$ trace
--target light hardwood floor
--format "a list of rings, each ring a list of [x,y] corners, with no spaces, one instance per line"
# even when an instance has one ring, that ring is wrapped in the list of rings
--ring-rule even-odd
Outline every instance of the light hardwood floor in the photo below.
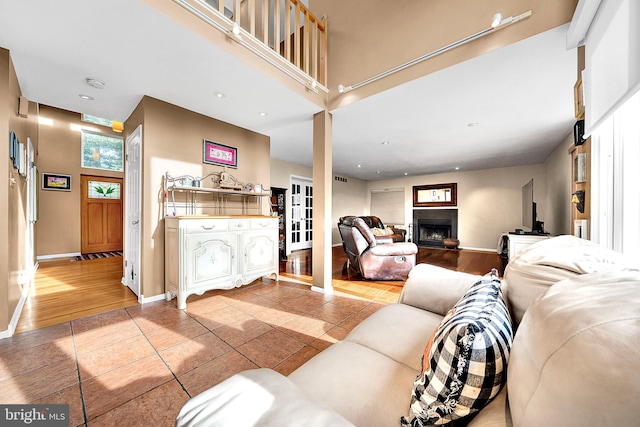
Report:
[[[122,274],[122,257],[113,257],[73,262],[68,259],[40,262],[32,290],[26,302],[16,329],[16,333],[42,328],[48,326],[115,309],[138,305],[137,298],[126,286],[121,284]]]

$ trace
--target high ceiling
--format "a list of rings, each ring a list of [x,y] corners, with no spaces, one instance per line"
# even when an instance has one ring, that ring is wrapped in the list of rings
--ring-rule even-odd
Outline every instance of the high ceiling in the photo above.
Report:
[[[312,166],[312,116],[321,109],[138,0],[112,0],[107,3],[83,0],[22,0],[0,2],[0,47],[10,50],[23,95],[32,101],[69,110],[124,121],[145,95],[270,136],[272,157],[308,166]],[[576,52],[565,50],[567,26],[563,26],[356,102],[333,111],[333,173],[365,180],[377,180],[412,175],[523,165],[543,162],[573,128],[573,86],[576,75]],[[104,89],[96,89],[85,84],[88,76],[106,82]],[[91,101],[80,99],[79,93],[94,97]]]

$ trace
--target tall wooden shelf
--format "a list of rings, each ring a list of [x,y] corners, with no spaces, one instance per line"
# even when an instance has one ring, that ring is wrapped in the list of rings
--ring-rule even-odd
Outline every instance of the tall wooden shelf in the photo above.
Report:
[[[283,188],[271,187],[271,212],[276,214],[278,218],[279,248],[279,252],[280,260],[283,260],[287,258],[286,251],[286,193],[287,189]]]
[[[570,224],[571,234],[576,235],[575,220],[587,220],[587,231],[590,227],[591,215],[590,207],[591,179],[591,139],[587,137],[587,140],[581,145],[576,146],[574,145],[569,148],[569,152],[571,159],[571,191],[572,195],[578,191],[584,191],[584,212],[579,212],[575,203],[571,203],[571,222]],[[576,168],[579,167],[578,156],[585,155],[585,175],[584,180],[577,179],[580,174]],[[591,235],[587,232],[583,237],[590,239]]]

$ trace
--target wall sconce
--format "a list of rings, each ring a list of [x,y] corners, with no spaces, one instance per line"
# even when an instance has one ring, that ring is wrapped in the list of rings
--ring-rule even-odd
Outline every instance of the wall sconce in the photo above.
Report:
[[[27,118],[28,114],[29,106],[29,101],[26,97],[22,96],[18,98],[19,107],[18,105],[18,116],[23,118]]]
[[[122,133],[123,129],[123,123],[118,121],[113,121],[112,119],[112,130],[115,132]]]
[[[572,194],[572,197],[571,202],[576,205],[577,210],[581,213],[584,213],[585,190],[578,190]]]

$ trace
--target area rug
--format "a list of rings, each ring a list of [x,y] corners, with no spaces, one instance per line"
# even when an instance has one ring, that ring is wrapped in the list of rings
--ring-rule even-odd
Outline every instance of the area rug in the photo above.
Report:
[[[120,251],[112,251],[110,252],[104,252],[88,254],[85,254],[72,258],[71,261],[78,261],[95,259],[102,258],[115,257],[122,256],[124,252]]]

